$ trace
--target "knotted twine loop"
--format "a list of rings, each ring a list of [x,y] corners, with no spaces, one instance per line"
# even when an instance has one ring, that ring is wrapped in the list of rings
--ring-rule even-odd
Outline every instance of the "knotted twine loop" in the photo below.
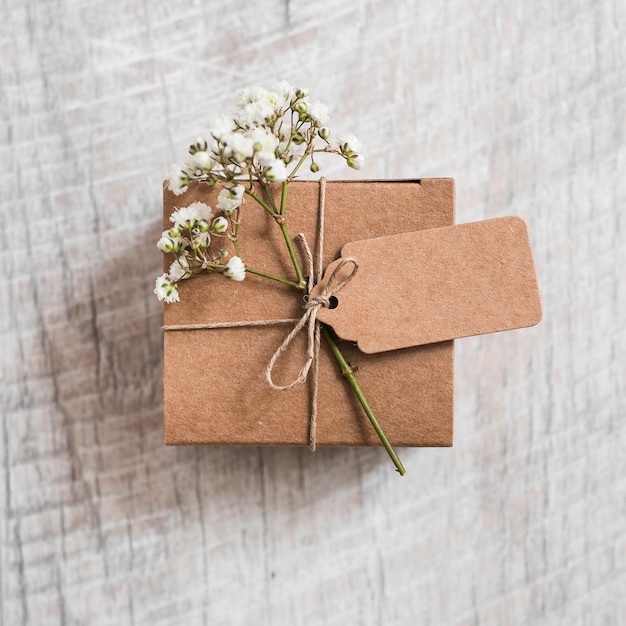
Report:
[[[266,369],[266,380],[271,389],[278,391],[286,391],[305,381],[312,363],[316,360],[319,353],[319,339],[316,340],[315,333],[317,321],[317,313],[321,307],[329,307],[331,296],[338,292],[350,282],[357,272],[359,265],[355,257],[346,257],[335,267],[322,291],[314,298],[309,298],[304,306],[305,312],[296,325],[283,341],[270,360]],[[272,379],[272,372],[276,362],[292,341],[302,330],[307,325],[308,342],[307,347],[307,358],[296,379],[285,385],[276,385]],[[309,270],[308,289],[311,292],[315,284],[313,280],[313,262],[312,255],[304,234],[300,233],[297,238],[303,246]],[[354,265],[351,272],[337,284],[335,284],[339,271],[348,264]]]
[[[309,426],[309,444],[312,451],[316,450],[316,429],[319,359],[321,326],[316,317],[320,308],[330,306],[330,297],[345,287],[355,275],[360,265],[354,257],[345,257],[335,268],[321,293],[314,298],[308,299],[305,305],[305,313],[299,320],[292,319],[255,320],[235,322],[224,322],[205,324],[182,324],[161,326],[163,331],[193,330],[276,325],[298,322],[273,355],[266,369],[266,380],[271,389],[279,391],[286,391],[305,381],[312,364],[314,368],[312,381],[313,385]],[[306,324],[308,334],[306,361],[295,380],[285,386],[277,386],[272,379],[272,372],[276,362],[292,341],[302,330]],[[310,294],[315,285],[321,281],[323,273],[323,255],[324,221],[326,179],[322,177],[320,181],[318,231],[317,269],[314,273],[313,257],[304,234],[300,233],[297,238],[302,244],[307,262],[308,272],[307,290]],[[335,286],[335,281],[339,272],[348,264],[353,264],[352,271]]]

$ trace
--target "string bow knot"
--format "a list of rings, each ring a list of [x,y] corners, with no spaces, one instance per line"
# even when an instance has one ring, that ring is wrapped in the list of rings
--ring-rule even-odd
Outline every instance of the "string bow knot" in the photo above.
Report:
[[[305,381],[307,377],[312,364],[317,362],[320,345],[320,325],[317,319],[317,314],[320,308],[330,306],[332,297],[347,285],[356,274],[359,265],[356,259],[352,257],[346,257],[341,260],[334,269],[321,292],[313,298],[308,298],[304,306],[305,312],[292,330],[277,349],[268,363],[266,370],[266,380],[271,389],[278,391],[286,391]],[[276,385],[272,378],[273,369],[280,356],[287,348],[293,339],[307,326],[307,345],[306,360],[297,377],[291,382],[285,385]],[[312,255],[304,234],[300,233],[297,238],[301,243],[305,252],[308,268],[308,279],[307,290],[310,294],[315,286]],[[347,264],[352,264],[352,271],[337,283],[338,274]],[[314,382],[315,388],[317,379],[317,369],[316,367]],[[313,407],[317,403],[313,402]]]

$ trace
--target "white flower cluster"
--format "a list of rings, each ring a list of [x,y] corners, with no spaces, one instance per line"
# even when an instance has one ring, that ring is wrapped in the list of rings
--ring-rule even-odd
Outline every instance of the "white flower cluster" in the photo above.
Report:
[[[163,232],[157,244],[159,250],[174,257],[168,271],[157,278],[154,292],[160,300],[170,303],[179,301],[178,283],[202,271],[218,271],[231,280],[243,281],[246,275],[246,266],[240,257],[237,239],[241,209],[245,195],[249,195],[273,217],[284,218],[285,185],[293,179],[301,166],[310,159],[310,171],[318,172],[320,167],[314,157],[321,152],[335,154],[343,158],[350,167],[360,169],[363,165],[360,142],[352,135],[339,136],[335,142],[330,142],[331,132],[327,126],[329,111],[325,103],[310,100],[308,90],[295,87],[282,80],[270,89],[258,87],[243,90],[237,97],[234,112],[228,116],[219,116],[211,123],[207,133],[189,146],[188,154],[183,164],[173,165],[168,178],[168,188],[177,196],[185,193],[193,181],[203,182],[212,187],[219,186],[215,215],[208,205],[198,202],[176,209],[171,216],[172,228]],[[283,183],[280,210],[274,201],[270,183]],[[231,256],[227,250],[213,244],[225,241],[233,244],[236,255]],[[257,195],[259,185],[269,199],[270,207]]]
[[[329,118],[328,107],[322,102],[310,100],[307,89],[294,87],[284,80],[269,89],[255,87],[243,90],[237,97],[235,111],[229,116],[220,116],[212,122],[205,137],[199,137],[189,148],[189,154],[184,164],[174,165],[168,177],[168,187],[176,196],[184,193],[193,179],[211,183],[232,183],[237,179],[256,180],[265,183],[291,180],[304,159],[311,158],[311,170],[316,173],[320,168],[314,157],[314,152],[329,152],[342,156],[350,167],[359,169],[364,165],[359,143],[353,136],[348,144],[340,138],[335,145],[329,141],[331,133],[326,125]]]
[[[245,277],[245,266],[239,257],[233,256],[224,266],[220,263],[229,253],[220,248],[216,253],[211,249],[212,237],[225,237],[231,225],[230,217],[241,201],[243,190],[241,186],[241,193],[234,186],[235,191],[224,189],[228,196],[228,203],[224,199],[225,208],[218,203],[218,207],[222,209],[223,214],[214,218],[212,208],[203,202],[195,202],[185,207],[179,208],[173,212],[169,219],[173,224],[172,228],[163,232],[156,246],[161,252],[174,254],[175,259],[171,264],[168,271],[157,278],[154,292],[160,300],[170,303],[179,302],[178,283],[191,277],[195,271],[206,270],[210,271],[221,270],[226,277],[241,282]]]

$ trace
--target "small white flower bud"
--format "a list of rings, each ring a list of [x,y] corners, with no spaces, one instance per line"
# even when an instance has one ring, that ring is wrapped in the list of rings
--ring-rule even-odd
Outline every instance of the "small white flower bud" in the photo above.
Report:
[[[304,143],[305,139],[304,135],[299,132],[294,135],[292,142],[296,145],[300,145]]]
[[[295,95],[297,99],[301,99],[307,97],[309,93],[308,89],[304,88],[298,88],[295,93]]]
[[[295,109],[298,113],[303,114],[307,112],[308,108],[308,104],[304,101],[296,102]]]
[[[361,142],[353,135],[338,136],[338,146],[340,150],[344,156],[349,156],[359,152],[361,149]]]
[[[287,171],[285,166],[282,160],[276,159],[274,163],[268,168],[264,172],[264,177],[268,180],[274,182],[284,182],[287,178]]]
[[[160,251],[164,253],[168,253],[174,251],[175,247],[176,247],[174,241],[168,237],[163,236],[165,237],[161,237],[157,243],[157,247]]]
[[[330,136],[330,131],[327,127],[323,127],[319,129],[319,134],[322,139],[327,140]]]
[[[224,249],[220,249],[218,252],[219,257],[224,258],[225,258],[230,255],[228,251]]]
[[[197,225],[199,231],[202,232],[207,232],[209,229],[209,224],[205,220],[201,220]]]
[[[232,280],[239,281],[243,281],[245,278],[245,266],[242,260],[237,256],[233,256],[224,267],[223,272],[224,276]]]
[[[215,233],[221,234],[225,232],[228,228],[228,220],[221,216],[214,219],[211,225],[211,230]]]
[[[211,156],[207,151],[203,150],[198,150],[193,153],[188,162],[189,165],[192,169],[204,171],[205,170],[211,169],[215,162]]]
[[[347,165],[352,168],[358,170],[362,169],[364,162],[364,158],[362,155],[354,154],[347,158]]]
[[[189,149],[189,153],[193,155],[197,152],[206,151],[208,146],[206,141],[203,137],[198,137],[195,143],[191,145]]]
[[[310,166],[310,170],[315,173],[319,172],[320,168],[319,164],[316,162],[312,162]]]
[[[179,237],[181,234],[180,230],[178,228],[174,227],[169,230],[169,237],[174,238],[172,239]]]

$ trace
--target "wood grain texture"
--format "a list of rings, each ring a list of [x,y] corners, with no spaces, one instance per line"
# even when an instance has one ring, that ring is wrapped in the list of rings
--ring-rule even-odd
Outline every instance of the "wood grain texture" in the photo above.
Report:
[[[626,255],[624,213],[626,197],[626,5],[619,0],[330,2],[263,0],[249,4],[169,0],[3,2],[0,11],[0,199],[4,295],[0,300],[2,403],[0,566],[3,624],[293,625],[306,624],[611,625],[626,624]],[[456,177],[458,222],[516,213],[528,221],[544,304],[544,321],[534,329],[460,341],[456,353],[456,436],[453,450],[403,450],[408,477],[399,479],[381,450],[217,449],[167,449],[162,445],[161,308],[150,292],[161,261],[153,243],[160,232],[161,177],[209,115],[227,108],[236,89],[281,77],[306,85],[333,108],[333,129],[355,132],[367,144],[367,166],[358,177]],[[336,164],[323,173],[346,177]]]

